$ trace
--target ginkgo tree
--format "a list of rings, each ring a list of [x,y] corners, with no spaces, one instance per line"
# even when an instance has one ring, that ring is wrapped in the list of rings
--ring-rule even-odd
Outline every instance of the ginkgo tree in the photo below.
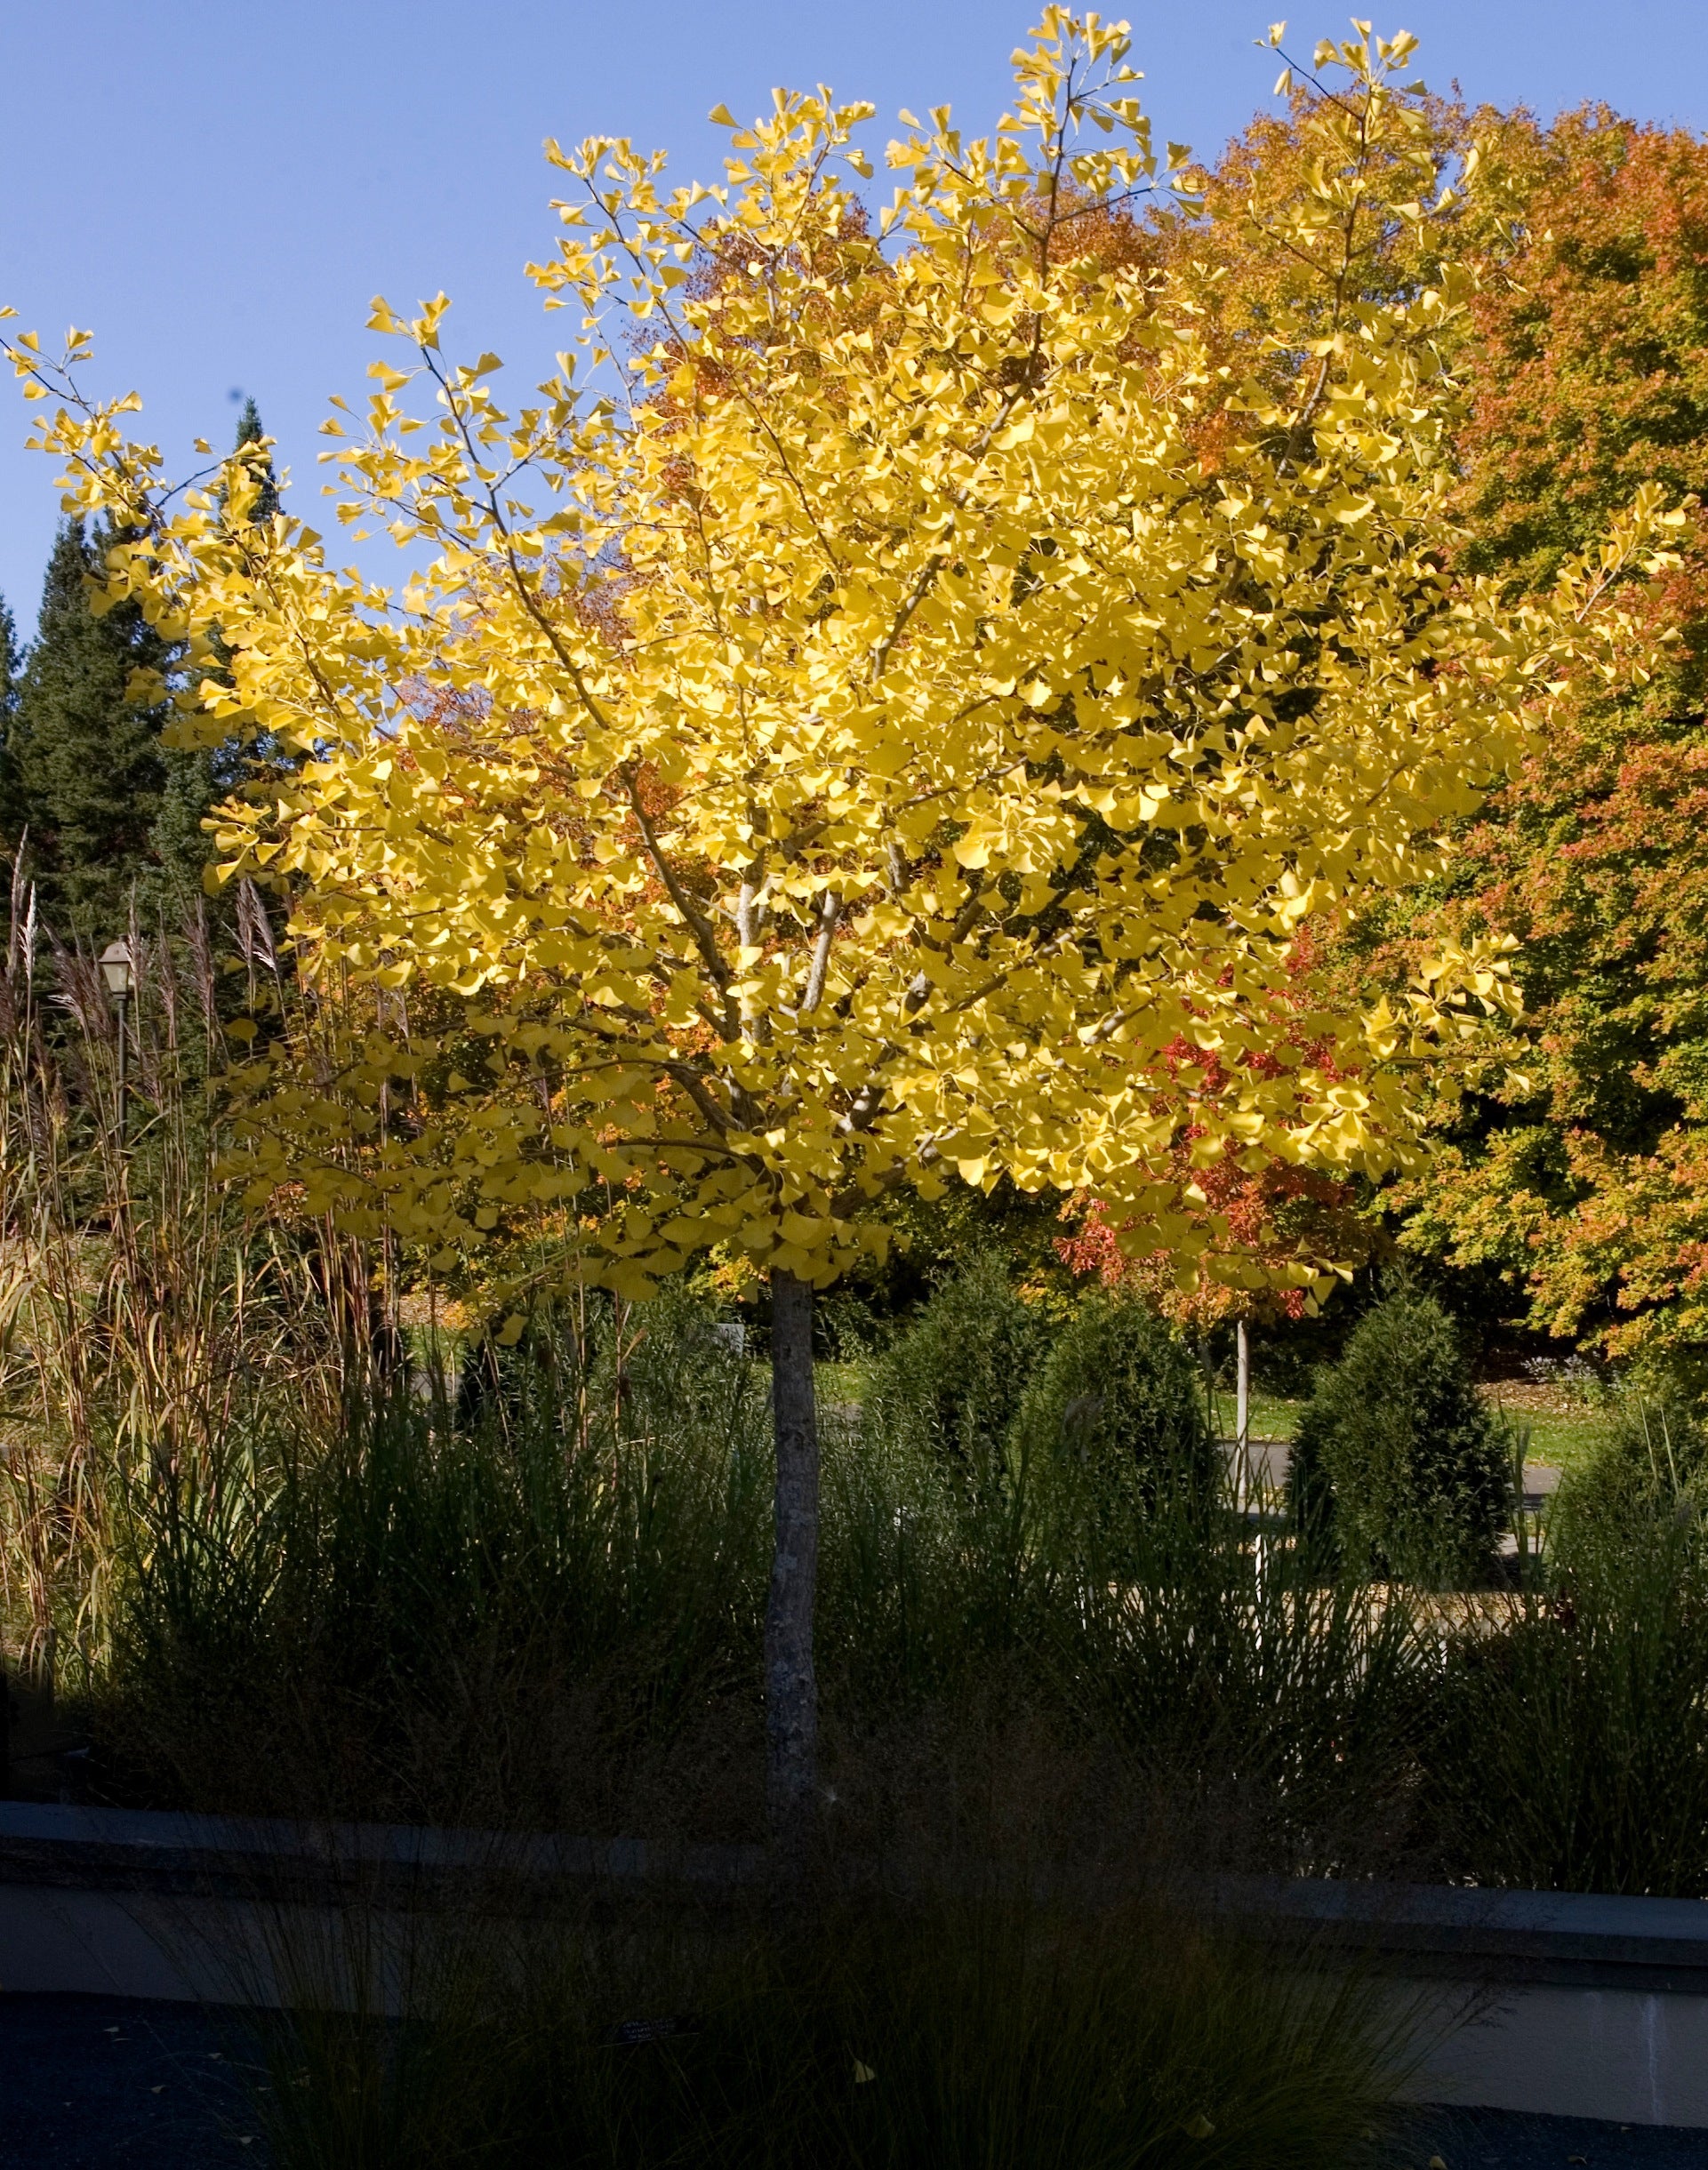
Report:
[[[1182,184],[1184,154],[1154,156],[1121,27],[1052,9],[1016,61],[1014,108],[987,137],[963,136],[944,108],[889,146],[894,201],[871,219],[855,133],[871,108],[779,92],[772,115],[733,134],[722,185],[666,190],[663,159],[604,138],[548,155],[565,178],[557,250],[531,274],[570,323],[570,346],[531,404],[501,407],[494,357],[446,358],[443,297],[407,321],[377,303],[373,327],[398,341],[365,411],[333,419],[338,517],[364,533],[389,525],[411,570],[395,589],[335,568],[318,537],[285,511],[256,523],[241,454],[214,489],[173,497],[116,403],[86,404],[27,339],[12,348],[76,507],[116,522],[109,592],[134,595],[190,659],[185,739],[263,733],[300,761],[222,816],[225,866],[282,885],[303,975],[413,997],[415,1024],[361,1035],[338,1082],[269,1072],[246,1171],[360,1227],[386,1226],[448,1262],[518,1213],[562,1211],[589,1270],[633,1296],[716,1245],[771,1278],[777,1537],[765,1638],[770,1798],[778,1834],[798,1843],[814,1799],[813,1593],[818,1525],[811,1297],[884,1243],[886,1197],[951,1181],[1094,1192],[1125,1243],[1231,1277],[1311,1284],[1327,1261],[1240,1255],[1193,1177],[1223,1164],[1379,1173],[1415,1157],[1425,1085],[1512,995],[1499,952],[1444,949],[1402,1002],[1359,1013],[1311,1005],[1289,965],[1303,930],[1431,870],[1444,821],[1472,808],[1576,670],[1611,669],[1624,624],[1610,594],[1655,545],[1648,499],[1545,599],[1520,605],[1448,571],[1455,388],[1445,343],[1464,298],[1403,38],[1319,48],[1319,159],[1307,200],[1251,239],[1319,268],[1243,360],[1212,354],[1191,283],[1097,243],[1146,191]],[[1440,228],[1439,276],[1396,297],[1367,298],[1348,273],[1379,220]]]

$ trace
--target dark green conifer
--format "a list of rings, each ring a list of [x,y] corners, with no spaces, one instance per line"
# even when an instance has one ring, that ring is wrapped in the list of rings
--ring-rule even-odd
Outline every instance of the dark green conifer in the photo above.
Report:
[[[36,637],[27,657],[7,736],[7,765],[15,797],[11,818],[28,829],[45,906],[62,925],[91,941],[104,941],[124,923],[132,885],[153,868],[152,829],[159,810],[165,773],[158,736],[168,709],[164,701],[138,701],[127,691],[135,670],[165,671],[170,653],[132,603],[96,613],[94,589],[108,540],[104,531],[91,538],[76,520],[60,529],[50,560]]]
[[[15,622],[4,599],[0,597],[0,854],[16,849],[18,833],[22,825],[13,768],[15,755],[12,739],[23,660],[16,639]]]
[[[1374,1569],[1431,1587],[1456,1586],[1486,1572],[1511,1505],[1510,1442],[1473,1385],[1455,1325],[1435,1297],[1401,1285],[1366,1314],[1350,1336],[1340,1365],[1321,1373],[1300,1422],[1290,1473],[1293,1518],[1299,1535],[1325,1567],[1337,1552],[1359,1573]]]
[[[17,643],[14,619],[4,598],[0,597],[0,743],[4,743],[4,734],[11,721],[16,703],[22,665],[22,656]]]

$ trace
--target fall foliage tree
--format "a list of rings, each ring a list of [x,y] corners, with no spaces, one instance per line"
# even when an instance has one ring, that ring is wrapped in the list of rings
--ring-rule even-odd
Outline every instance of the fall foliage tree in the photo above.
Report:
[[[1609,597],[1653,546],[1654,492],[1537,601],[1451,569],[1458,387],[1447,358],[1468,292],[1444,233],[1439,280],[1371,296],[1347,272],[1370,220],[1424,232],[1446,215],[1406,38],[1328,46],[1313,181],[1270,244],[1322,268],[1273,310],[1250,367],[1214,350],[1190,281],[1123,252],[1077,252],[1072,236],[1158,181],[1121,29],[1053,9],[1017,61],[1014,111],[979,139],[939,115],[888,148],[897,189],[880,221],[862,215],[861,107],[779,92],[773,114],[733,135],[724,185],[665,190],[662,161],[603,138],[549,156],[568,179],[559,247],[533,275],[571,314],[573,348],[533,401],[501,408],[494,356],[445,358],[443,297],[406,321],[379,302],[372,323],[400,344],[362,419],[335,420],[344,521],[387,524],[414,566],[397,592],[344,572],[286,511],[253,521],[255,456],[237,454],[222,492],[167,502],[151,452],[124,439],[124,402],[88,405],[23,337],[12,348],[78,506],[108,508],[140,538],[110,556],[108,580],[190,652],[189,737],[267,733],[301,764],[225,817],[227,861],[287,888],[301,973],[373,991],[337,1077],[256,1072],[249,1177],[450,1263],[529,1214],[557,1214],[590,1269],[635,1296],[714,1245],[771,1276],[777,1541],[765,1636],[770,1798],[785,1853],[798,1846],[814,1802],[812,1601],[818,1520],[811,1297],[886,1240],[885,1202],[901,1182],[1095,1190],[1123,1243],[1227,1277],[1310,1285],[1327,1261],[1243,1256],[1197,1177],[1206,1169],[1385,1172],[1415,1161],[1431,1081],[1510,999],[1497,946],[1443,941],[1393,1001],[1327,1007],[1291,971],[1302,930],[1428,875],[1443,823],[1469,814],[1578,669],[1600,670],[1628,622]]]
[[[1640,605],[1663,663],[1647,684],[1561,702],[1517,772],[1464,828],[1447,871],[1406,901],[1366,916],[1343,947],[1322,927],[1324,966],[1347,980],[1330,1005],[1399,981],[1446,932],[1517,939],[1524,1014],[1490,1050],[1480,1091],[1449,1097],[1437,1113],[1437,1150],[1388,1193],[1408,1245],[1469,1272],[1482,1301],[1491,1277],[1509,1284],[1509,1310],[1532,1326],[1626,1357],[1647,1354],[1698,1369],[1708,1327],[1701,1294],[1708,1229],[1699,996],[1704,986],[1700,724],[1708,597],[1699,527],[1680,536],[1681,562]],[[1674,501],[1703,491],[1707,385],[1703,300],[1708,163],[1699,139],[1588,108],[1544,127],[1527,114],[1477,114],[1431,100],[1431,136],[1443,165],[1474,159],[1479,185],[1457,206],[1458,244],[1480,270],[1452,356],[1471,397],[1456,434],[1465,476],[1458,545],[1468,566],[1539,589],[1641,481],[1657,481]],[[1287,115],[1256,119],[1201,182],[1202,206],[1163,224],[1161,247],[1199,263],[1199,293],[1224,351],[1262,338],[1273,310],[1305,274],[1287,251],[1250,246],[1250,232],[1308,194],[1319,92],[1295,81]],[[1391,292],[1431,270],[1410,231],[1372,228],[1357,276],[1364,292]],[[1254,212],[1244,232],[1224,212],[1242,201]]]
[[[1446,1113],[1442,1149],[1398,1194],[1412,1245],[1505,1278],[1533,1325],[1560,1337],[1590,1336],[1605,1353],[1699,1365],[1708,1341],[1708,745],[1703,732],[1708,637],[1708,541],[1698,516],[1680,537],[1680,562],[1644,601],[1652,635],[1678,634],[1648,685],[1565,701],[1512,777],[1465,831],[1455,871],[1422,914],[1406,914],[1393,938],[1427,948],[1445,927],[1519,938],[1526,1010],[1480,1092]],[[1465,372],[1474,396],[1462,430],[1469,565],[1536,589],[1642,478],[1658,480],[1675,501],[1708,485],[1708,145],[1688,132],[1641,126],[1592,108],[1544,127],[1521,114],[1487,128],[1487,157],[1516,219],[1513,253],[1469,304]]]
[[[1203,1337],[1219,1325],[1244,1325],[1255,1317],[1295,1320],[1317,1309],[1317,1292],[1284,1270],[1300,1260],[1332,1261],[1343,1278],[1367,1261],[1377,1237],[1372,1207],[1353,1180],[1313,1166],[1276,1161],[1253,1173],[1231,1157],[1193,1169],[1196,1132],[1189,1126],[1174,1146],[1183,1195],[1191,1199],[1208,1260],[1199,1252],[1184,1265],[1178,1252],[1162,1245],[1144,1252],[1111,1217],[1104,1199],[1091,1194],[1070,1198],[1060,1211],[1067,1231],[1055,1238],[1055,1253],[1072,1274],[1139,1293],[1176,1328]],[[1310,985],[1320,969],[1318,944],[1303,930],[1293,944],[1291,968],[1302,1012],[1321,1000]],[[1213,1054],[1184,1039],[1164,1053],[1164,1061],[1207,1066],[1204,1089],[1212,1099],[1223,1087]],[[1218,1274],[1203,1269],[1224,1253],[1228,1265]]]

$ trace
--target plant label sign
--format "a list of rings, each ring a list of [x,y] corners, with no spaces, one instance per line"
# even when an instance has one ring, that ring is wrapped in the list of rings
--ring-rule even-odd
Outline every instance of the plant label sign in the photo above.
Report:
[[[702,2031],[702,2021],[692,2015],[674,2015],[647,2019],[636,2019],[619,2023],[609,2031],[605,2039],[607,2046],[633,2046],[696,2035]]]

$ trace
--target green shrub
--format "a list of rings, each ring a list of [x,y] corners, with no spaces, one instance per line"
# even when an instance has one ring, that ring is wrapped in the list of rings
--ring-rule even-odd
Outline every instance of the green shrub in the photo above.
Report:
[[[1576,1473],[1556,1503],[1554,1535],[1563,1537],[1566,1525],[1593,1520],[1618,1525],[1648,1519],[1656,1508],[1668,1511],[1680,1503],[1699,1500],[1708,1489],[1708,1437],[1700,1420],[1687,1407],[1628,1392],[1611,1403],[1596,1451],[1586,1467]]]
[[[868,1373],[857,1433],[824,1427],[823,1533],[820,1557],[818,1639],[826,1692],[870,1723],[959,1687],[991,1659],[1007,1656],[1023,1639],[1038,1575],[1024,1552],[1025,1497],[1006,1461],[1006,1442],[1020,1397],[1040,1353],[1042,1325],[1010,1286],[998,1260],[985,1255],[941,1287]]]
[[[1322,1373],[1301,1422],[1302,1451],[1295,1452],[1292,1492],[1295,1525],[1319,1546],[1327,1541],[1330,1525],[1323,1485],[1333,1496],[1332,1533],[1347,1563],[1439,1586],[1474,1579],[1487,1568],[1511,1500],[1510,1453],[1503,1429],[1475,1392],[1453,1322],[1433,1297],[1402,1288],[1375,1306],[1353,1330],[1340,1364]]]
[[[1441,1697],[1445,1736],[1422,1745],[1435,1777],[1431,1791],[1445,1868],[1484,1883],[1700,1897],[1708,1888],[1708,1546],[1700,1520],[1705,1441],[1689,1413],[1628,1397],[1614,1405],[1593,1461],[1566,1478],[1547,1517],[1540,1584],[1495,1634],[1484,1625],[1455,1640]]]
[[[1112,1534],[1127,1520],[1142,1520],[1164,1502],[1201,1504],[1213,1496],[1216,1461],[1199,1373],[1191,1357],[1165,1324],[1137,1298],[1101,1293],[1086,1300],[1057,1337],[1018,1408],[1010,1452],[1017,1468],[1026,1471],[1046,1515],[1067,1515],[1084,1530]]]
[[[1287,1475],[1287,1510],[1300,1560],[1308,1573],[1320,1577],[1337,1573],[1343,1563],[1335,1526],[1335,1499],[1324,1451],[1333,1426],[1327,1399],[1320,1392],[1308,1402],[1299,1419],[1290,1449]]]
[[[1001,1260],[986,1253],[939,1288],[871,1370],[862,1408],[862,1433],[868,1444],[909,1457],[925,1457],[954,1473],[974,1497],[990,1498],[1004,1490],[1006,1442],[1025,1387],[1039,1358],[1042,1333],[1039,1317],[1014,1291]]]

